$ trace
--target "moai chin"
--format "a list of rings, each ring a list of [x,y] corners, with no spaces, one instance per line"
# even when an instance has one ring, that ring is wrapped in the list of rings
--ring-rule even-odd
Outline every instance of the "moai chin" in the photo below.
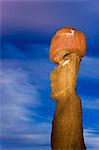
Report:
[[[81,32],[72,28],[68,27],[61,28],[63,29],[58,30],[54,36],[51,41],[50,50],[49,57],[50,55],[50,60],[57,64],[59,64],[58,65],[53,72],[52,71],[50,75],[51,83],[51,97],[56,100],[56,109],[53,120],[52,124],[51,143],[52,150],[85,150],[86,148],[84,142],[83,134],[82,119],[82,110],[81,101],[79,97],[76,93],[76,85],[77,75],[79,70],[80,62],[83,56],[85,55],[86,51],[86,40],[85,35]]]

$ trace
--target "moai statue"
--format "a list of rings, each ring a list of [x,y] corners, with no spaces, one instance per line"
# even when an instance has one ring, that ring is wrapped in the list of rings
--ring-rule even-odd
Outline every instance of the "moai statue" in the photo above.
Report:
[[[50,75],[51,83],[51,97],[56,100],[56,109],[53,120],[52,125],[51,140],[51,144],[52,150],[85,150],[86,148],[84,142],[83,134],[82,119],[82,110],[81,101],[79,97],[76,92],[76,85],[77,75],[79,70],[80,62],[83,56],[85,55],[86,51],[86,40],[85,35],[81,32],[72,28],[68,27],[64,27],[56,32],[56,33],[52,39],[50,47],[50,54],[49,52],[50,60],[52,61],[58,65],[53,72],[52,71]]]

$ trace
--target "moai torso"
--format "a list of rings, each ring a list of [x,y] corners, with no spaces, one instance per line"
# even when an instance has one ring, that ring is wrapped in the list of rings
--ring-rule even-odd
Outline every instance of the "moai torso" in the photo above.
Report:
[[[79,97],[78,97],[75,95],[70,95],[72,96],[68,96],[66,100],[64,100],[65,102],[60,104],[60,103],[57,104],[55,113],[54,118],[52,124],[52,133],[51,138],[52,149],[55,150],[59,150],[57,149],[64,150],[78,150],[85,149],[85,147],[83,137],[82,120],[81,104],[80,101]]]

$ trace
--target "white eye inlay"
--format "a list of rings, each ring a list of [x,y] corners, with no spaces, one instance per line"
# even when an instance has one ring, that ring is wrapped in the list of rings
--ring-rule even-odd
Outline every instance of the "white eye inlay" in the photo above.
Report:
[[[69,63],[70,60],[68,59],[69,60],[64,60],[66,61],[62,64],[63,66]]]

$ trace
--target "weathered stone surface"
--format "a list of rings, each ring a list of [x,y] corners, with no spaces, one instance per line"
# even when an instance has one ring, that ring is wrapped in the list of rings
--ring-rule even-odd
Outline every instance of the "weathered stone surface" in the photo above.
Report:
[[[76,83],[77,75],[79,70],[80,60],[79,56],[75,53],[72,53],[67,55],[61,60],[60,60],[59,64],[56,68],[51,74],[50,76],[51,82],[51,97],[56,100],[56,110],[54,116],[54,118],[52,124],[51,142],[51,146],[53,150],[80,150],[85,149],[85,146],[83,136],[82,117],[82,110],[80,98],[76,95]]]

